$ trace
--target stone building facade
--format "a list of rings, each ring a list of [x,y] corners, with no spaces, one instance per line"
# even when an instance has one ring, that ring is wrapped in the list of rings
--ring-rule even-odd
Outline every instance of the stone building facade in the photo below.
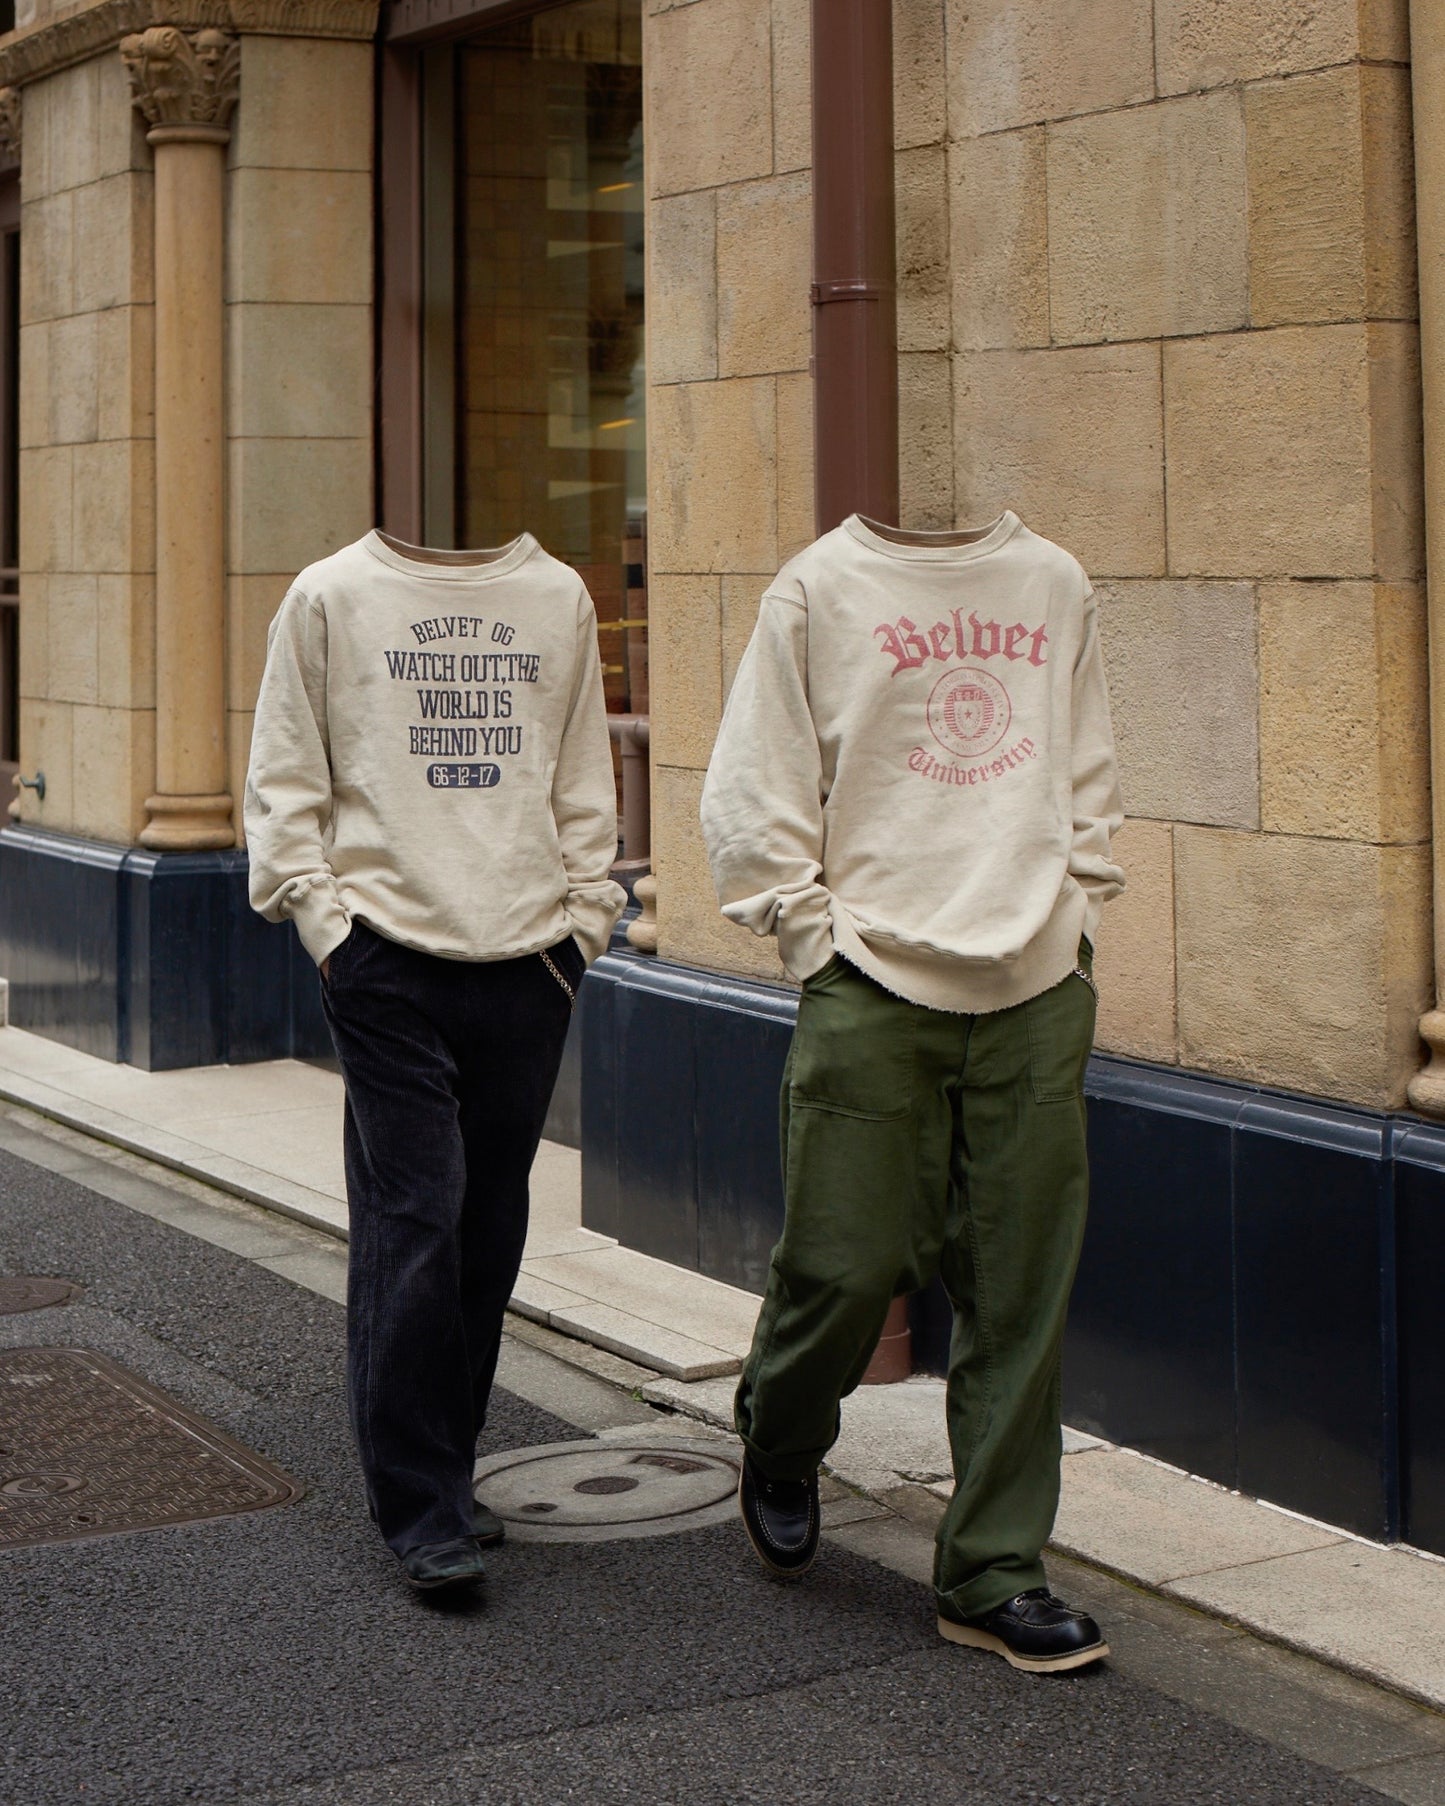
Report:
[[[562,1111],[583,1145],[587,1221],[664,1256],[755,1286],[779,1218],[773,1102],[794,999],[771,949],[718,915],[697,827],[698,794],[723,705],[768,577],[813,535],[811,31],[827,0],[392,0],[23,0],[0,46],[0,133],[18,166],[18,672],[20,789],[0,846],[0,958],[16,1020],[117,1059],[155,1066],[319,1051],[314,979],[286,934],[247,916],[237,807],[268,622],[295,571],[373,524],[433,545],[530,528],[584,569],[598,599],[612,708],[649,734],[656,952],[642,922],[588,978],[574,1050],[581,1090]],[[980,524],[1007,506],[1080,557],[1098,588],[1128,819],[1119,844],[1130,887],[1105,918],[1093,1104],[1096,1205],[1070,1354],[1070,1415],[1201,1472],[1367,1532],[1445,1547],[1445,1352],[1432,1301],[1445,1265],[1445,1136],[1407,1108],[1435,990],[1420,332],[1410,5],[1386,0],[894,0],[900,516],[912,527]],[[926,1296],[912,1307],[919,1359],[942,1359],[944,1309]]]
[[[1073,0],[947,7],[942,2],[895,7],[903,520],[918,527],[988,520],[1005,505],[1076,553],[1098,586],[1129,822],[1120,844],[1131,882],[1103,935],[1101,1046],[1122,1054],[1388,1108],[1404,1103],[1430,987],[1429,788],[1412,170],[1405,8],[1329,7],[1294,34],[1296,8],[1110,0],[1081,37]],[[768,950],[718,917],[696,828],[698,791],[724,698],[769,572],[811,537],[807,5],[698,0],[658,12],[652,27],[651,445],[655,799],[661,951],[684,961],[776,976]],[[686,76],[726,64],[724,94]]]

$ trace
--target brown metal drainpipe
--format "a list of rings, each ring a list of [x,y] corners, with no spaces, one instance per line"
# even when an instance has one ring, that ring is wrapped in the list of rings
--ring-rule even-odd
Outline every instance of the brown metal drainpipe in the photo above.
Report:
[[[821,536],[855,511],[887,524],[899,523],[898,416],[892,48],[892,0],[812,0],[812,96],[814,271],[812,290],[816,531]],[[906,1378],[913,1368],[906,1298],[894,1300],[863,1383],[882,1383]]]
[[[814,227],[813,344],[816,532],[822,535],[854,511],[896,526],[899,511],[897,362],[891,0],[812,0],[812,106]]]

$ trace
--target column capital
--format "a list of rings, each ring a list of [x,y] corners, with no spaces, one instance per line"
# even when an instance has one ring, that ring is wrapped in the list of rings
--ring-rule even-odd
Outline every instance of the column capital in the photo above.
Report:
[[[189,32],[173,25],[157,25],[121,39],[119,50],[130,78],[133,102],[151,127],[151,142],[168,141],[192,136],[225,142],[230,118],[239,96],[239,42],[233,34],[211,27]]]

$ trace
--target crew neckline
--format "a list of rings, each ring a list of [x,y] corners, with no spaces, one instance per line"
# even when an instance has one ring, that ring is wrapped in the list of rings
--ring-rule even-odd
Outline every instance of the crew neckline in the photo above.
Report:
[[[882,524],[856,513],[846,518],[842,524],[852,537],[872,551],[903,562],[962,563],[986,556],[1002,547],[1022,526],[1021,519],[1010,510],[1006,510],[984,528],[919,531],[912,536],[915,543],[900,543],[886,536]],[[978,537],[958,543],[959,533],[978,533]]]
[[[485,581],[517,569],[538,547],[538,541],[526,530],[502,547],[450,551],[412,546],[384,535],[373,527],[360,542],[370,554],[393,569],[421,579],[457,582]]]

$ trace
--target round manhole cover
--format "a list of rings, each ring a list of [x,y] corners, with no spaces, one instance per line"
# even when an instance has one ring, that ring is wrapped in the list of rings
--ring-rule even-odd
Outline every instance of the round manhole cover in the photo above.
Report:
[[[516,1450],[484,1459],[476,1468],[476,1493],[507,1525],[508,1534],[520,1540],[598,1541],[666,1534],[724,1521],[734,1513],[740,1458],[728,1446],[709,1441],[636,1439],[561,1443]]]
[[[53,1277],[20,1275],[16,1276],[0,1276],[0,1315],[21,1313],[67,1303],[77,1296],[81,1289],[77,1284]]]

